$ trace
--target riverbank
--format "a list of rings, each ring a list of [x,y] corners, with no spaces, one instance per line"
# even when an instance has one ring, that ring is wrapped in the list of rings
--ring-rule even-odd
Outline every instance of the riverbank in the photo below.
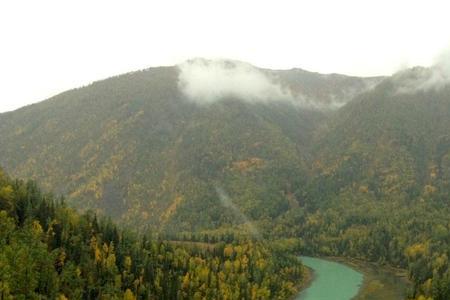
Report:
[[[357,300],[395,300],[404,299],[410,283],[407,277],[407,270],[396,268],[390,266],[386,266],[351,258],[335,257],[324,257],[324,259],[344,264],[363,274],[364,276],[363,283],[357,295],[352,299]]]
[[[301,293],[306,289],[310,287],[312,283],[315,279],[315,274],[314,270],[304,265],[303,266],[304,268],[302,280],[296,287],[297,292],[289,298],[287,299],[290,300],[295,300],[298,296]]]

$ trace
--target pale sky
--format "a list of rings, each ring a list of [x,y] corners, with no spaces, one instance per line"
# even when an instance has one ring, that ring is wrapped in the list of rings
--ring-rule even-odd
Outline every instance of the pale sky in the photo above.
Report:
[[[226,0],[222,1],[206,0],[117,1],[79,0],[72,1],[56,0],[6,0],[0,2],[0,112],[12,110],[31,103],[40,101],[63,91],[88,84],[93,81],[130,71],[161,65],[173,65],[194,57],[239,59],[263,67],[279,69],[299,68],[325,73],[331,72],[365,76],[372,75],[388,75],[403,67],[417,65],[430,66],[434,58],[450,46],[450,5],[446,1],[344,0],[272,1]]]

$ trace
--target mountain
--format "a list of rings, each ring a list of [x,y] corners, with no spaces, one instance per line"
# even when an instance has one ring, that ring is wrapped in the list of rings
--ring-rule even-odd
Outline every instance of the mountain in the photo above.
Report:
[[[383,80],[383,77],[360,77],[346,76],[339,74],[325,74],[315,73],[299,69],[292,69],[290,70],[273,72],[272,74],[278,78],[281,84],[287,87],[295,95],[299,95],[314,107],[324,109],[328,108],[335,109],[344,105],[362,92],[369,90]]]
[[[361,94],[330,116],[325,125],[315,131],[311,150],[314,155],[311,165],[310,177],[306,187],[297,190],[293,195],[302,201],[301,209],[291,210],[277,220],[274,230],[275,235],[288,234],[301,239],[304,245],[303,252],[312,255],[355,258],[407,269],[411,287],[405,294],[405,299],[450,299],[450,235],[448,217],[450,213],[450,131],[450,79],[439,67],[408,69],[386,78],[374,88]]]
[[[45,101],[0,115],[0,164],[16,177],[37,179],[46,189],[67,195],[70,205],[81,210],[91,209],[118,219],[121,223],[140,229],[147,226],[176,243],[222,240],[232,243],[234,233],[269,245],[280,238],[306,255],[349,257],[405,269],[412,286],[405,296],[409,299],[427,299],[444,300],[450,298],[450,204],[450,72],[443,66],[407,69],[388,77],[360,78],[334,74],[325,75],[297,69],[283,71],[260,69],[242,62],[195,59],[173,67],[152,68],[111,78],[63,93]],[[0,190],[0,201],[11,195],[11,189]]]
[[[312,154],[309,150],[314,131],[334,110],[336,101],[339,105],[350,100],[352,95],[370,88],[379,78],[359,78],[340,75],[324,75],[301,70],[275,71],[259,69],[245,63],[232,61],[210,61],[197,59],[180,66],[153,68],[110,78],[84,87],[65,92],[45,101],[0,115],[0,164],[12,175],[39,180],[45,189],[68,195],[69,204],[80,209],[93,209],[132,225],[150,225],[158,229],[173,228],[191,230],[237,224],[243,221],[232,209],[224,208],[217,197],[216,188],[224,189],[242,211],[252,219],[274,218],[297,204],[288,196],[299,186],[304,184],[308,168],[306,163]],[[207,94],[221,83],[225,88],[219,96]],[[203,85],[205,73],[212,82],[207,86]]]
[[[315,146],[316,157],[313,167],[318,180],[334,186],[331,190],[338,192],[343,189],[364,190],[381,199],[393,194],[401,195],[410,199],[425,197],[442,192],[446,196],[450,187],[450,113],[450,85],[415,90],[425,80],[421,77],[432,78],[434,69],[415,68],[398,73],[386,79],[373,89],[360,95],[331,118],[324,129],[316,135]]]

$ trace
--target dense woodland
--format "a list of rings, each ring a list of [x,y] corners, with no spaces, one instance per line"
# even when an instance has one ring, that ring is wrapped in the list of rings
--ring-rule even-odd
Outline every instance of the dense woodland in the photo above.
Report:
[[[450,275],[448,259],[450,255],[450,211],[448,207],[442,208],[442,203],[427,203],[421,202],[415,203],[413,208],[408,207],[411,203],[402,199],[396,199],[395,203],[388,201],[377,201],[367,196],[354,192],[334,201],[325,208],[309,213],[300,209],[287,215],[280,223],[275,230],[274,236],[289,232],[293,236],[301,237],[301,253],[316,256],[339,256],[358,259],[407,269],[412,286],[408,293],[411,299],[428,299],[441,300],[450,299]]]
[[[97,217],[91,213],[80,215],[65,205],[62,199],[56,199],[49,195],[43,195],[35,183],[9,179],[4,173],[0,171],[0,299],[7,299],[284,299],[292,295],[302,281],[303,269],[299,261],[285,252],[268,247],[261,242],[226,236],[227,242],[222,241],[220,236],[215,239],[215,243],[202,244],[173,242],[152,238],[151,234],[138,235],[118,228],[109,220]]]

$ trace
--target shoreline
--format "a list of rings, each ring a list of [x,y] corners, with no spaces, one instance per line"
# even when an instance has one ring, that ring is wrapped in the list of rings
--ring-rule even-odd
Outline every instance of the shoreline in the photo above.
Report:
[[[345,264],[350,267],[357,269],[370,267],[384,270],[398,277],[407,279],[407,270],[402,268],[394,267],[388,264],[382,265],[376,263],[363,260],[355,258],[344,257],[334,256],[326,256],[324,257],[319,257],[319,258],[328,260]]]
[[[373,293],[372,289],[379,289],[380,291],[385,291],[385,283],[380,280],[383,276],[394,278],[400,282],[401,282],[403,288],[399,288],[399,286],[392,284],[391,288],[392,290],[390,297],[395,297],[394,293],[401,293],[405,294],[408,287],[411,283],[408,279],[407,274],[407,270],[387,265],[383,265],[354,258],[340,257],[328,256],[319,258],[343,264],[363,274],[363,281],[356,295],[351,300],[365,299],[366,293],[368,292]],[[394,287],[398,288],[394,291]]]
[[[304,265],[303,264],[304,270],[303,277],[303,281],[296,286],[297,290],[295,294],[288,298],[288,300],[294,300],[305,290],[311,286],[316,277],[314,270]]]
[[[359,259],[345,257],[327,256],[316,256],[316,258],[342,264],[361,274],[363,278],[356,295],[351,300],[377,299],[392,300],[404,299],[411,284],[407,276],[407,270],[387,265],[380,265],[373,262],[369,262]],[[288,298],[290,300],[295,300],[307,289],[311,286],[316,278],[315,271],[304,265],[304,281],[297,285],[297,293]]]

